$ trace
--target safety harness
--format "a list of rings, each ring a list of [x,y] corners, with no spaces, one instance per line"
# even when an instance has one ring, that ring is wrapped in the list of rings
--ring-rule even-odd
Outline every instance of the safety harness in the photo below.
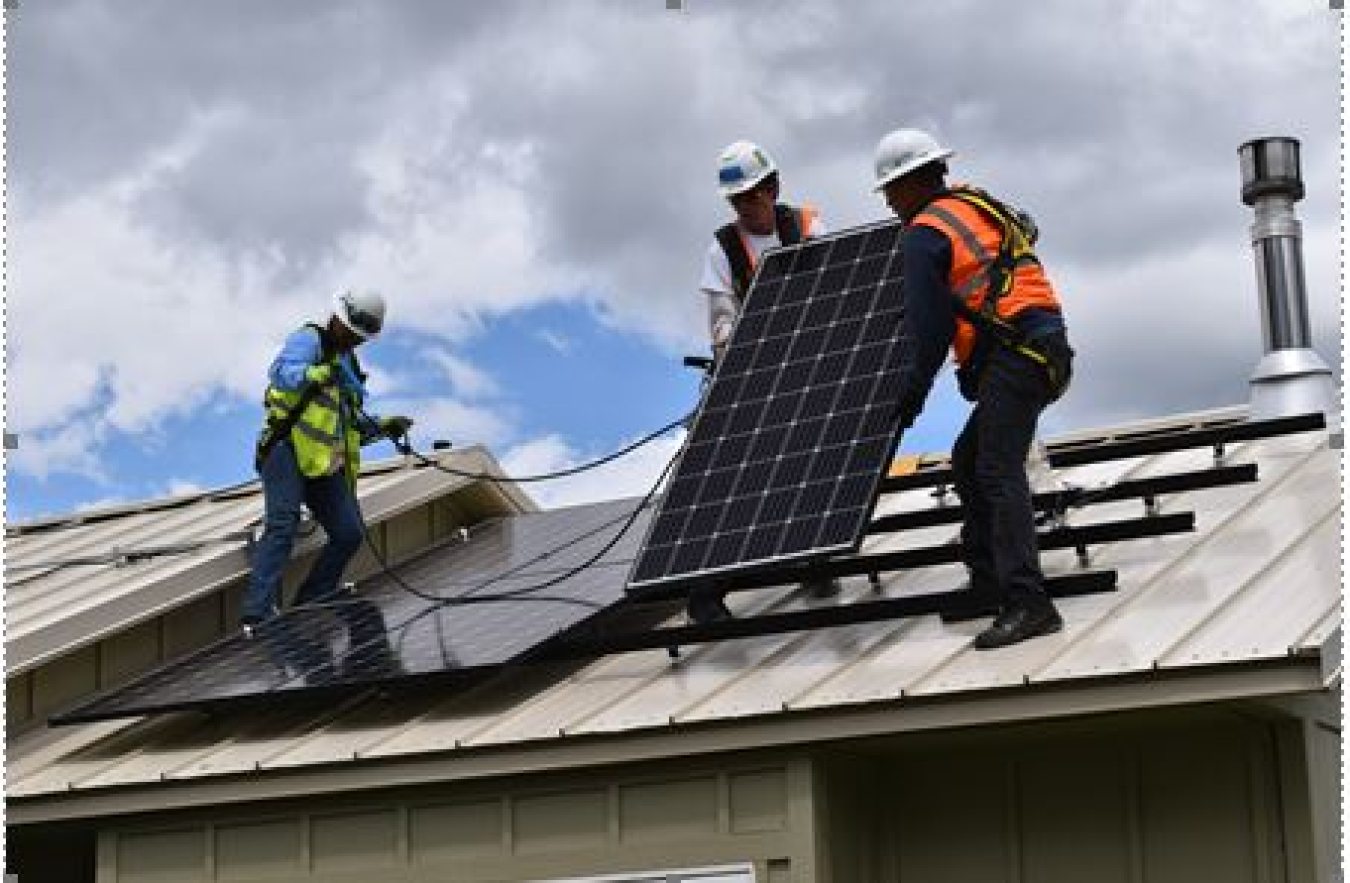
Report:
[[[738,301],[743,299],[752,279],[754,270],[752,257],[749,253],[740,228],[734,221],[718,229],[715,237],[727,257],[731,271],[735,297]],[[775,206],[775,223],[777,235],[782,245],[793,245],[802,241],[804,234],[801,210],[778,202]]]
[[[269,416],[256,446],[254,464],[257,471],[261,472],[262,465],[276,444],[288,437],[305,410],[320,391],[320,384],[307,381],[294,405],[280,418],[274,417],[264,395],[264,408],[268,410]],[[306,323],[305,327],[311,328],[318,334],[321,346],[320,360],[314,364],[332,363],[337,369],[337,348],[328,329],[316,323]],[[359,364],[355,352],[351,352],[350,357],[357,378],[363,382],[367,376]],[[340,420],[339,434],[345,439],[345,432],[341,428]],[[341,383],[337,386],[341,397]]]
[[[953,292],[953,305],[956,313],[993,341],[1035,362],[1045,370],[1055,399],[1059,398],[1067,388],[1068,378],[1059,367],[1012,323],[997,314],[998,300],[1012,290],[1016,267],[1041,263],[1032,249],[1039,235],[1035,223],[1026,213],[1009,206],[979,188],[960,186],[941,191],[934,198],[952,197],[976,208],[997,225],[1000,232],[999,248],[986,271],[988,280],[985,294],[979,310],[972,309],[965,299]]]

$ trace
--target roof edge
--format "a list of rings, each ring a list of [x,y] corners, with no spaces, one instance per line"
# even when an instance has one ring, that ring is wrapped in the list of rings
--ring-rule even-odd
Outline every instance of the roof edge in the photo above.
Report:
[[[595,766],[930,731],[1298,695],[1326,690],[1319,658],[1293,656],[1253,663],[1228,663],[1204,667],[1019,686],[948,696],[901,698],[895,702],[783,713],[755,718],[700,723],[618,734],[585,734],[506,746],[465,747],[441,752],[332,762],[282,770],[263,770],[186,780],[165,779],[140,784],[81,790],[75,788],[28,796],[9,794],[6,821],[14,826],[219,805],[252,803],[443,782],[466,781]]]

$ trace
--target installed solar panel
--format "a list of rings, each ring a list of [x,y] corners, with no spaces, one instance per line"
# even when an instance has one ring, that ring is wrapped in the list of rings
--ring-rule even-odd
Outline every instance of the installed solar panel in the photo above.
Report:
[[[638,501],[624,500],[511,517],[477,528],[467,541],[436,549],[398,568],[399,577],[422,593],[454,597],[456,603],[438,604],[407,593],[385,574],[371,579],[358,594],[324,607],[293,608],[265,624],[252,639],[234,636],[154,671],[135,682],[95,698],[53,718],[54,723],[69,723],[250,701],[288,700],[299,696],[358,692],[376,684],[449,679],[515,661],[623,599],[624,581],[649,513],[644,512],[619,542],[595,566],[534,592],[533,587],[562,576],[600,550],[629,516]],[[493,595],[514,597],[491,603],[463,603]]]
[[[745,299],[745,306],[634,567],[629,586],[632,591],[698,582],[773,564],[858,548],[897,437],[898,375],[910,354],[900,334],[904,308],[898,248],[902,222],[893,221],[844,232],[766,254]]]

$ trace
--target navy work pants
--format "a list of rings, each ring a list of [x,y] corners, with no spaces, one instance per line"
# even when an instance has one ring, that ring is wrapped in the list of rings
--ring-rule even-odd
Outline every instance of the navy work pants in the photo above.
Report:
[[[955,488],[963,503],[964,522],[961,534],[962,558],[970,572],[972,589],[992,596],[1001,605],[1033,603],[1044,597],[1043,576],[1040,567],[1031,492],[1025,466],[1040,414],[1054,397],[1043,365],[1001,346],[993,346],[978,378],[976,404],[952,448],[952,469]],[[1072,354],[1062,333],[1054,333],[1045,343],[1066,366]]]

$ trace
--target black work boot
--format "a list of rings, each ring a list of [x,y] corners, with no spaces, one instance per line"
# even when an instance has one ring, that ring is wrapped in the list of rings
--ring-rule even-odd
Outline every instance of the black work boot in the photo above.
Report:
[[[1035,637],[1059,632],[1063,626],[1062,618],[1049,598],[1041,596],[1033,599],[1021,599],[1010,602],[989,628],[977,636],[974,642],[975,649],[992,649],[1010,645]]]

